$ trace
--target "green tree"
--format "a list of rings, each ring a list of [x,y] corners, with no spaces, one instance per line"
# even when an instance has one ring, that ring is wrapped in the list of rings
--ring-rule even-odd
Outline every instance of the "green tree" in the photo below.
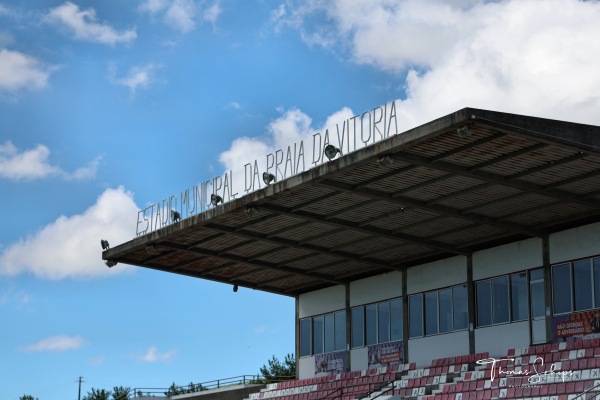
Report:
[[[260,368],[260,373],[265,379],[266,383],[285,380],[291,380],[295,379],[296,373],[296,361],[293,354],[287,354],[283,362],[273,355],[271,359],[267,361],[269,363]]]
[[[98,389],[92,388],[83,398],[83,400],[110,400],[111,394],[113,394],[109,391],[104,390],[106,389]]]
[[[19,400],[38,400],[38,398],[34,398],[33,396],[29,395],[24,395],[19,397]]]
[[[131,388],[127,387],[119,386],[117,386],[113,388],[112,396],[113,400],[129,400],[131,397]]]

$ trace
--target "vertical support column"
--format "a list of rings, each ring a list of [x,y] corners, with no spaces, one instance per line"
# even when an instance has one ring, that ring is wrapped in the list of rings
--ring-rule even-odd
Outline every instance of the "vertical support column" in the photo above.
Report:
[[[296,379],[299,379],[299,369],[300,347],[300,333],[299,310],[299,297],[298,294],[295,298],[295,350],[296,358],[295,356],[296,364]]]
[[[407,268],[403,268],[401,271],[402,281],[402,294],[403,332],[403,363],[408,363],[409,359],[408,343],[409,337],[409,317],[408,302],[407,279]]]
[[[346,323],[346,371],[352,371],[351,364],[351,341],[352,315],[350,305],[350,283],[345,283],[345,301]]]
[[[469,346],[469,354],[476,354],[475,347],[475,335],[474,331],[476,322],[475,292],[473,277],[473,257],[470,253],[467,257],[466,271],[467,273],[467,286],[468,318]]]
[[[542,239],[542,243],[544,276],[545,302],[545,310],[546,342],[548,343],[552,341],[552,321],[553,313],[552,290],[552,278],[550,260],[550,255],[549,236],[545,235]]]

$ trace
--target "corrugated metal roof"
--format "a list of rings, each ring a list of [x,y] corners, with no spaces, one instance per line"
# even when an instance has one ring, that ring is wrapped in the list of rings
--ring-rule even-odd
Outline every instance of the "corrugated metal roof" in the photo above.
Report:
[[[425,262],[457,255],[467,255],[476,250],[529,237],[542,237],[560,229],[600,220],[600,127],[473,109],[465,109],[334,160],[298,175],[105,251],[103,259],[291,296],[389,271],[413,267]],[[388,166],[377,161],[383,156],[390,156],[395,162]],[[459,134],[456,129],[469,126],[469,135]],[[256,213],[250,217],[244,210],[253,206]]]

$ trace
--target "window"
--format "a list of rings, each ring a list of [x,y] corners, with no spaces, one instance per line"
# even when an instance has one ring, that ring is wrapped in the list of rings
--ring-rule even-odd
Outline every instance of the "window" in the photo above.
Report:
[[[423,298],[422,293],[418,295],[414,295],[409,297],[409,338],[419,337],[423,336]]]
[[[425,335],[430,335],[438,333],[438,304],[437,291],[425,293]]]
[[[322,354],[324,351],[323,341],[324,333],[324,316],[313,317],[313,354]]]
[[[530,272],[530,280],[531,302],[531,314],[532,318],[539,318],[545,316],[545,296],[544,275],[544,271],[542,267],[538,269],[532,270]]]
[[[467,293],[467,289],[466,285],[460,285],[452,288],[453,298],[453,329],[456,330],[466,329],[468,326],[468,312]]]
[[[346,315],[345,311],[341,311],[334,314],[335,316],[335,351],[340,351],[346,349]]]
[[[300,320],[300,356],[302,357],[336,351],[346,350],[346,314],[344,310],[338,312],[326,314]]]
[[[432,335],[464,329],[466,329],[468,324],[468,312],[466,284],[428,292],[421,294],[412,296],[409,299],[410,320],[411,326],[409,327],[410,337],[415,337]]]
[[[476,290],[477,312],[477,322],[478,326],[484,326],[492,324],[492,311],[491,280],[484,280],[476,283]]]
[[[300,357],[309,356],[312,354],[311,347],[312,329],[311,318],[307,318],[300,321]]]
[[[496,324],[519,321],[528,319],[528,293],[527,272],[522,272],[516,274],[508,275],[480,281],[476,282],[477,326],[481,327]]]
[[[600,257],[594,257],[560,264],[552,266],[552,282],[554,313],[559,314],[568,313],[576,311],[582,311],[600,307]]]
[[[566,313],[572,311],[571,285],[571,277],[570,264],[563,264],[552,267],[552,275],[554,307],[554,314]]]
[[[326,353],[335,351],[335,335],[334,318],[334,314],[328,314],[324,316],[325,326],[325,333],[324,337],[325,341],[324,352]]]
[[[391,341],[401,340],[403,336],[403,317],[402,310],[403,308],[402,299],[397,299],[390,301],[391,327]]]
[[[509,322],[510,318],[509,313],[509,293],[508,276],[497,278],[492,280],[492,319],[494,324]]]
[[[377,308],[375,304],[365,306],[366,322],[366,345],[371,345],[377,343]]]
[[[524,320],[528,320],[528,301],[527,280],[527,276],[526,272],[521,272],[523,273],[515,274],[510,276],[511,286],[511,313],[513,321]]]
[[[452,288],[448,288],[438,291],[439,303],[439,332],[442,333],[452,331],[453,325],[452,293]]]
[[[389,302],[382,302],[377,305],[378,311],[378,342],[381,343],[388,342],[390,335],[390,329],[389,322],[390,324]]]
[[[402,298],[398,298],[364,306],[356,307],[352,309],[352,347],[354,348],[392,341],[402,340],[403,334]]]
[[[360,347],[364,347],[364,307],[360,306],[352,309],[352,348]]]

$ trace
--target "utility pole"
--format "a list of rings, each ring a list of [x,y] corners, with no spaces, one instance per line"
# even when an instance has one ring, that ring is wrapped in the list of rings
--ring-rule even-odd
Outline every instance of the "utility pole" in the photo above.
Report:
[[[78,399],[79,400],[81,400],[81,385],[83,381],[81,380],[84,379],[80,376],[78,380],[79,384]]]

